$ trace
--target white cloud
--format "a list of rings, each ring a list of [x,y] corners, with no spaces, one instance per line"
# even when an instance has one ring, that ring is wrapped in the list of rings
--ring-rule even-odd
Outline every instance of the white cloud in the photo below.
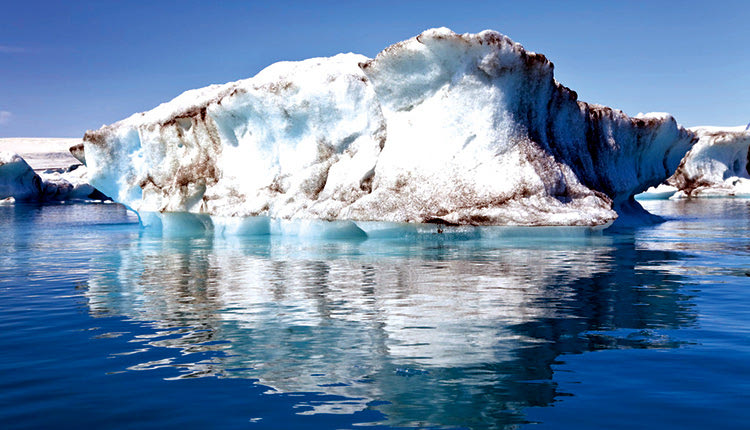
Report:
[[[26,52],[26,49],[22,47],[4,45],[0,45],[0,53],[21,53]]]
[[[9,123],[12,115],[11,112],[7,111],[0,111],[0,125],[4,125]]]

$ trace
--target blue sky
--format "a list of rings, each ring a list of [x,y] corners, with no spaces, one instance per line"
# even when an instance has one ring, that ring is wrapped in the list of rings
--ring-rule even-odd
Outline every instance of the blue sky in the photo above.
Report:
[[[271,63],[354,51],[371,57],[388,45],[413,36],[427,28],[446,26],[459,33],[495,29],[555,62],[557,80],[577,91],[581,100],[608,105],[632,115],[642,111],[668,111],[683,125],[741,125],[750,122],[750,88],[748,52],[750,45],[750,2],[742,1],[519,1],[468,2],[446,1],[275,1],[271,2],[143,1],[5,1],[0,8],[0,137],[80,137],[86,131],[153,107],[189,89],[250,77]]]

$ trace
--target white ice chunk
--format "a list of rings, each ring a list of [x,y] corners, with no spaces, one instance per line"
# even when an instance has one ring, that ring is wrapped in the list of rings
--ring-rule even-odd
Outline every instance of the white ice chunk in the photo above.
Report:
[[[86,167],[78,164],[63,168],[51,168],[37,173],[20,155],[8,152],[0,152],[0,199],[11,197],[16,201],[47,201],[86,200],[95,192],[95,188],[88,183]],[[47,156],[45,152],[33,153],[39,155],[35,162],[50,163],[55,163],[58,158]],[[2,143],[6,144],[15,140],[6,138]],[[24,149],[25,147],[22,143],[19,148]]]
[[[38,173],[43,182],[44,194],[44,200],[86,200],[95,192],[95,188],[88,183],[87,170],[85,166],[81,165],[74,165],[67,169],[53,169]]]
[[[666,184],[661,184],[655,187],[651,187],[644,192],[635,196],[636,200],[665,200],[670,198],[679,191],[676,187]]]
[[[11,197],[17,200],[24,200],[38,198],[42,192],[42,183],[40,178],[26,162],[23,158],[16,154],[8,152],[0,152],[0,199],[4,199]]]
[[[667,182],[681,191],[674,197],[745,197],[750,196],[750,131],[745,130],[741,125],[737,127],[696,127],[691,129],[700,139],[686,155],[675,173]]]

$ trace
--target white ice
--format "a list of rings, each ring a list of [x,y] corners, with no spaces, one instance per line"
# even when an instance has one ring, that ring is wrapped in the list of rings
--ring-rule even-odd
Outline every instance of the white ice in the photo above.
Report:
[[[696,127],[690,129],[698,135],[699,140],[686,156],[673,176],[667,182],[679,190],[672,198],[699,197],[750,197],[750,132],[743,126],[736,127]]]
[[[636,200],[665,200],[670,198],[676,194],[679,190],[675,187],[671,185],[665,184],[661,184],[654,187],[650,187],[642,193],[635,196]]]
[[[8,152],[0,152],[0,200],[11,198],[18,200],[24,200],[37,197],[42,191],[42,183],[39,177],[22,157],[17,154]]]
[[[70,144],[81,143],[79,139],[35,138],[2,138],[0,142],[0,199],[13,199],[13,201],[42,201],[85,200],[96,190],[88,182],[86,167],[73,157],[69,151]]]
[[[68,168],[70,165],[80,164],[80,161],[73,157],[69,149],[71,146],[82,143],[80,138],[45,138],[23,137],[21,138],[0,138],[0,151],[4,151],[19,154],[36,172],[52,169]]]

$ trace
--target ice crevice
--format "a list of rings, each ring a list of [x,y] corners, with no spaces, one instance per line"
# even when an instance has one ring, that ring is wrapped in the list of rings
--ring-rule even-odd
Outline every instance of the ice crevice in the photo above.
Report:
[[[579,101],[576,93],[554,80],[552,63],[543,55],[530,52],[500,33],[492,31],[460,35],[441,27],[390,46],[371,59],[355,53],[273,64],[249,79],[187,91],[170,102],[85,134],[84,149],[91,184],[141,214],[144,223],[184,225],[235,234],[310,234],[328,228],[330,235],[375,235],[395,229],[470,229],[480,226],[530,227],[547,226],[603,227],[620,217],[645,215],[633,196],[667,179],[696,140],[693,133],[679,126],[669,114],[649,114],[631,118],[618,110]]]

